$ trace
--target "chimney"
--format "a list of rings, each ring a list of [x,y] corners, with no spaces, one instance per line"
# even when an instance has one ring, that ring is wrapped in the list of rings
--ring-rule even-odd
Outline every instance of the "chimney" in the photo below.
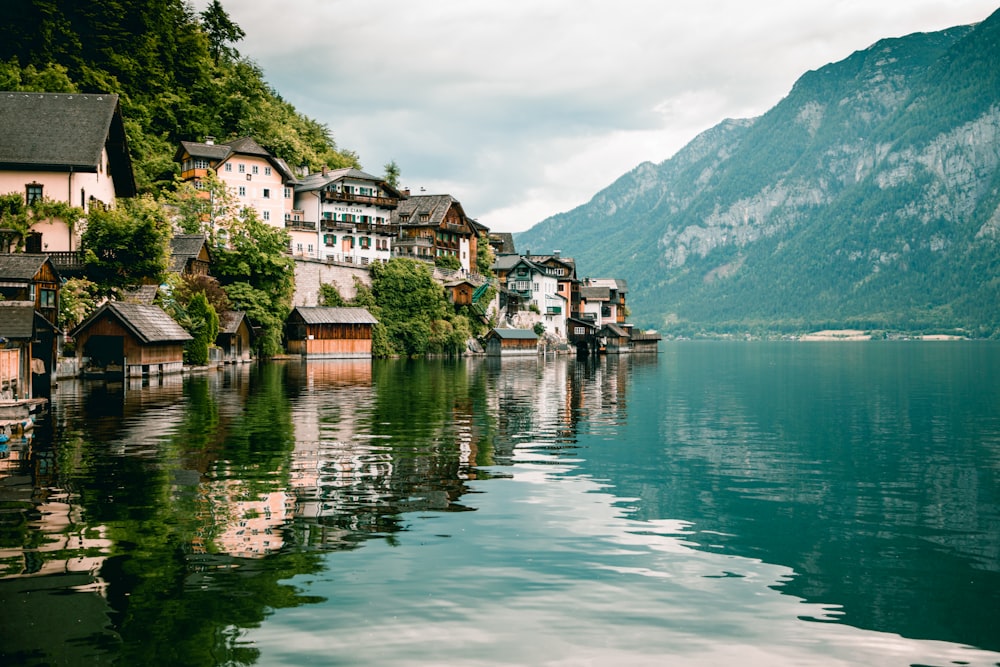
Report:
[[[403,198],[409,198],[410,196],[410,190],[411,189],[408,188],[400,190],[400,194],[401,194]]]
[[[214,145],[215,141],[215,137],[211,135],[207,135],[206,137],[205,135],[204,143],[207,145]]]
[[[559,259],[561,254],[561,250],[557,249],[553,251],[553,254],[556,259]]]
[[[324,177],[328,175],[328,166],[324,164],[322,168],[322,176],[324,176]]]

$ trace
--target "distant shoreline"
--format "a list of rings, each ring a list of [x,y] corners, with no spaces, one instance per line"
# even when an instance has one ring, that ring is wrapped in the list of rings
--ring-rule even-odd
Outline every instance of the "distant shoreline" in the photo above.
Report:
[[[801,335],[797,340],[806,342],[815,341],[868,341],[877,339],[871,331],[848,329],[842,330],[825,330]],[[906,337],[911,340],[940,341],[948,341],[969,340],[965,336],[945,334],[915,334]]]

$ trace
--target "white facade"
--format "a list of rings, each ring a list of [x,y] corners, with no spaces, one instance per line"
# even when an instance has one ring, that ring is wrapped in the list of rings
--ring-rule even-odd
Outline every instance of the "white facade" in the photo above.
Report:
[[[303,178],[295,189],[295,203],[294,212],[302,217],[301,223],[295,225],[296,233],[303,238],[293,248],[293,255],[326,261],[363,265],[388,261],[392,253],[392,245],[398,234],[398,226],[390,223],[391,215],[398,202],[400,194],[376,177],[354,169],[339,169],[310,175]]]

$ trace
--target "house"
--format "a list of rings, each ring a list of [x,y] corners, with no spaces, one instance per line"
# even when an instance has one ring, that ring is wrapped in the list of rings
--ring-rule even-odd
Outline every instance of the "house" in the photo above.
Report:
[[[566,336],[567,299],[560,293],[560,278],[551,267],[537,263],[527,257],[502,256],[494,263],[494,271],[506,277],[505,292],[501,293],[501,308],[505,307],[509,317],[521,311],[530,311],[538,314],[538,321],[543,323],[548,331],[561,338]]]
[[[460,203],[450,195],[421,195],[403,197],[393,214],[392,222],[399,225],[399,235],[392,254],[433,262],[438,257],[449,256],[457,258],[464,271],[471,272],[475,266],[478,250],[477,226],[467,217]]]
[[[1,92],[0,97],[0,193],[23,193],[26,205],[43,200],[65,203],[88,212],[94,206],[109,208],[114,206],[115,199],[134,196],[136,187],[118,96],[113,94],[84,94]],[[4,236],[0,250],[5,251],[14,245],[33,253],[68,253],[78,251],[81,230],[77,220],[45,219],[31,225],[25,239],[15,239],[9,233]]]
[[[623,327],[613,322],[606,322],[601,326],[598,334],[603,343],[605,354],[621,354],[631,352],[631,333],[630,328]]]
[[[219,332],[215,342],[221,351],[221,360],[225,363],[239,363],[251,361],[253,331],[243,311],[223,311],[219,316]]]
[[[298,306],[292,310],[286,321],[287,352],[313,358],[370,358],[372,353],[372,326],[378,322],[365,308],[345,307],[312,307]]]
[[[621,279],[588,279],[584,280],[580,290],[581,308],[580,317],[595,322],[599,327],[610,322],[625,327],[632,326],[625,323],[628,312],[626,306],[627,283]]]
[[[175,234],[171,239],[170,271],[184,276],[203,275],[208,275],[211,257],[206,236],[202,234]]]
[[[235,199],[239,208],[249,208],[254,210],[260,220],[274,227],[286,228],[286,221],[292,217],[294,199],[293,185],[298,181],[285,161],[273,155],[248,136],[217,144],[214,137],[209,136],[202,142],[182,141],[175,155],[175,161],[181,164],[181,179],[200,189],[211,170]],[[206,191],[203,196],[210,197],[210,193]]]
[[[598,332],[598,327],[591,321],[572,317],[567,319],[567,341],[576,348],[578,354],[582,356],[595,355],[599,353],[601,348]]]
[[[659,351],[659,343],[662,337],[660,333],[654,330],[642,331],[637,331],[633,328],[631,332],[630,344],[632,353],[637,354],[646,353],[657,354]]]
[[[76,340],[77,357],[84,376],[135,377],[180,372],[183,368],[184,345],[193,338],[164,311],[157,306],[135,303],[112,302],[104,304],[73,331],[72,335]]]
[[[367,265],[373,262],[386,262],[391,258],[392,246],[400,228],[390,220],[399,203],[402,194],[380,178],[352,168],[330,170],[324,167],[322,171],[302,177],[295,187],[295,209],[292,220],[286,223],[297,230],[301,227],[310,234],[308,243],[293,241],[293,255],[317,258],[322,260]]]
[[[515,245],[512,233],[506,232],[492,232],[488,234],[488,241],[494,252],[495,256],[504,255],[504,254],[511,255],[516,254]]]
[[[61,285],[61,277],[51,261],[48,255],[31,253],[0,253],[0,297],[7,300],[32,301],[35,309],[54,327],[58,324],[59,302],[59,293]]]
[[[453,279],[445,283],[444,285],[448,299],[454,306],[471,306],[473,303],[473,295],[480,286],[467,279],[461,278],[459,279]]]
[[[17,301],[5,300],[0,302],[0,400],[7,401],[47,397],[50,393],[55,354],[56,327],[38,312],[31,301]]]
[[[560,250],[556,250],[550,255],[533,255],[529,253],[525,256],[537,265],[545,267],[548,274],[556,277],[558,283],[557,292],[565,301],[567,305],[566,316],[575,317],[580,316],[580,282],[577,278],[575,260],[561,255]]]
[[[538,337],[532,329],[505,329],[493,328],[486,336],[486,356],[519,356],[536,355],[538,351]]]

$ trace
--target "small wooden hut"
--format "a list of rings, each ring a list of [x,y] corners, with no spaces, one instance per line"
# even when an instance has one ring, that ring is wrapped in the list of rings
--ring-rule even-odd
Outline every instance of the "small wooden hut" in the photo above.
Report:
[[[286,321],[285,329],[288,352],[310,358],[370,358],[372,353],[372,328],[378,321],[367,309],[352,307],[311,307],[299,306],[293,309]]]
[[[486,356],[495,356],[536,355],[538,351],[538,337],[532,329],[500,329],[494,328],[486,335]]]
[[[221,350],[221,360],[225,363],[241,363],[251,361],[253,331],[243,311],[225,311],[219,314],[220,323],[219,333],[216,339],[216,344]]]
[[[160,307],[135,303],[107,302],[72,332],[77,344],[77,355],[84,376],[123,377],[139,377],[145,375],[158,375],[182,371],[184,345],[193,338]]]

